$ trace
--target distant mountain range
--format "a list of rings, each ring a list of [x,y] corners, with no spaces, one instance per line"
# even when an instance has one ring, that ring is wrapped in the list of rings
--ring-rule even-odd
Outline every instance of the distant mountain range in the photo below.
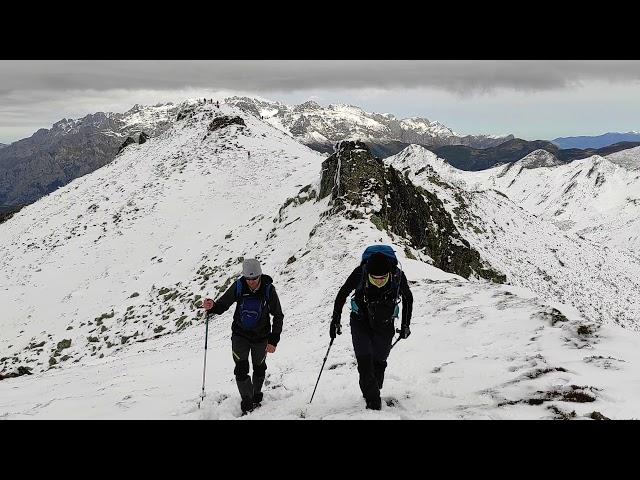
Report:
[[[313,101],[291,106],[266,100],[248,97],[229,97],[223,103],[236,107],[313,149],[323,153],[332,153],[337,142],[345,140],[358,139],[364,142],[375,157],[386,158],[396,154],[413,144],[420,145],[432,151],[460,170],[477,171],[516,161],[538,150],[543,150],[564,163],[598,154],[602,156],[640,145],[640,133],[638,142],[623,142],[597,149],[562,149],[552,142],[542,140],[528,141],[516,138],[511,135],[460,135],[439,122],[419,117],[400,119],[391,114],[369,113],[356,106],[348,105],[331,105],[324,107]],[[64,119],[55,123],[51,129],[40,129],[30,137],[0,147],[0,205],[12,207],[29,204],[74,180],[109,163],[128,145],[140,143],[161,134],[183,115],[187,115],[190,108],[204,103],[202,99],[191,99],[179,105],[170,103],[151,106],[136,105],[125,113],[95,113],[76,120]]]
[[[153,106],[144,106],[136,105],[126,113],[106,113],[100,112],[77,119],[63,119],[53,125],[51,129],[40,129],[30,137],[15,142],[0,149],[0,205],[8,204],[12,205],[29,204],[80,176],[90,173],[112,161],[127,138],[131,136],[137,138],[141,132],[153,136],[163,131],[175,117],[178,107],[172,104],[161,104]]]
[[[356,106],[339,104],[324,107],[313,101],[308,101],[299,105],[289,106],[281,103],[249,97],[229,97],[225,102],[237,107],[246,112],[262,119],[271,125],[290,134],[299,141],[320,152],[331,153],[336,142],[344,140],[357,139],[365,142],[375,155],[384,157],[397,153],[412,144],[434,147],[446,145],[464,145],[475,148],[485,148],[495,146],[514,138],[513,135],[460,135],[439,122],[420,117],[400,119],[391,114],[369,113]]]
[[[529,212],[554,224],[563,231],[573,232],[603,245],[640,251],[640,177],[638,173],[640,166],[640,146],[606,156],[595,155],[568,163],[558,163],[545,151],[534,152],[521,160],[502,167],[471,173],[486,188],[495,188]]]
[[[639,146],[640,142],[623,142],[598,149],[560,149],[551,142],[543,140],[528,141],[520,139],[513,139],[496,146],[484,149],[477,149],[459,145],[445,146],[437,148],[428,148],[453,166],[461,170],[474,171],[484,170],[499,165],[515,162],[538,150],[544,150],[561,163],[566,163],[596,155],[604,156],[617,152]]]
[[[611,132],[596,136],[559,137],[551,141],[561,149],[570,149],[574,148],[581,149],[586,149],[591,148],[595,149],[604,147],[622,142],[640,142],[640,132],[633,131],[625,133]]]
[[[156,137],[177,119],[180,110],[199,103],[203,103],[203,99],[192,99],[178,106],[171,103],[152,106],[136,106],[124,113],[95,113],[76,120],[64,119],[55,123],[51,129],[40,129],[30,137],[15,142],[0,149],[0,205],[23,205],[31,203],[64,185],[111,162],[125,146],[131,143],[141,143],[138,138]],[[368,113],[355,106],[331,105],[325,108],[312,101],[293,106],[246,97],[230,97],[225,102],[257,117],[317,151],[332,153],[335,142],[353,137],[366,138],[373,154],[379,157],[387,157],[402,150],[412,143],[435,145],[461,144],[481,148],[497,145],[514,137],[483,135],[462,137],[438,122],[420,118],[399,120],[390,114]]]
[[[477,135],[461,136],[439,122],[421,118],[398,119],[390,114],[369,113],[356,106],[348,105],[330,105],[326,108],[311,100],[299,105],[291,106],[280,103],[248,97],[230,97],[227,102],[287,133],[311,148],[324,153],[332,153],[336,142],[349,139],[358,139],[364,142],[375,157],[386,158],[399,153],[412,144],[420,145],[435,153],[460,170],[477,171],[516,161],[539,149],[547,151],[561,162],[565,163],[595,155],[605,155],[640,145],[640,134],[636,135],[635,142],[619,140],[610,142],[600,147],[577,148],[557,146],[554,142],[543,140],[526,141],[513,136]]]

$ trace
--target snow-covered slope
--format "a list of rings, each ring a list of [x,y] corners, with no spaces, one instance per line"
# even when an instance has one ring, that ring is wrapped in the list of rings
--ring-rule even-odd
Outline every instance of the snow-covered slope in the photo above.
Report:
[[[521,165],[499,170],[506,175],[489,177],[508,185],[510,181],[517,182],[523,176],[541,171],[549,172],[545,179],[537,179],[539,184],[527,183],[522,192],[523,198],[513,195],[507,196],[478,182],[479,172],[464,172],[447,165],[428,150],[415,146],[385,161],[407,175],[413,182],[438,195],[444,202],[466,240],[493,266],[507,275],[507,282],[529,288],[543,298],[552,299],[573,305],[586,317],[594,321],[621,325],[640,331],[640,256],[626,249],[606,245],[561,229],[546,216],[537,215],[526,209],[538,206],[535,202],[525,203],[526,194],[533,195],[542,188],[548,188],[549,194],[556,194],[560,187],[552,183],[558,179],[553,173],[569,167],[576,168],[574,181],[586,166],[579,167],[577,162],[561,167],[529,169]],[[582,192],[580,197],[583,201],[588,198],[588,193]]]
[[[518,167],[532,169],[542,167],[551,167],[561,165],[564,163],[560,161],[551,153],[541,148],[530,153],[512,165]]]
[[[327,324],[331,308],[329,296],[356,258],[337,259],[330,256],[325,264],[315,257],[310,266],[321,268],[307,289],[303,288],[309,272],[302,263],[290,273],[293,279],[280,289],[284,296],[285,334],[275,354],[269,355],[263,407],[242,419],[516,419],[591,418],[640,419],[639,338],[620,327],[596,326],[583,321],[571,308],[547,303],[518,287],[468,282],[403,258],[416,298],[411,336],[395,346],[390,355],[382,395],[384,401],[381,412],[366,411],[358,386],[358,376],[348,325],[334,343],[312,404],[308,404],[328,345]],[[232,419],[240,416],[239,398],[233,375],[228,315],[212,320],[209,336],[205,398],[201,409],[197,408],[202,380],[204,328],[203,324],[151,342],[136,344],[114,355],[44,373],[0,382],[0,417],[7,419],[36,418],[66,418],[137,419],[143,418]],[[317,238],[331,238],[333,231],[320,231]],[[319,308],[309,308],[316,301]]]
[[[245,418],[597,418],[596,411],[610,418],[639,418],[640,339],[634,331],[584,318],[579,310],[526,288],[464,279],[412,258],[420,254],[406,247],[405,240],[375,225],[371,213],[350,219],[319,196],[322,157],[270,125],[227,105],[219,111],[208,104],[182,108],[184,116],[163,133],[141,145],[130,145],[115,161],[26,207],[0,227],[1,374],[29,366],[34,374],[0,380],[0,418],[236,418],[240,412],[230,347],[231,311],[210,321],[205,401],[202,410],[196,409],[202,378],[204,327],[197,305],[203,296],[216,297],[239,275],[242,257],[257,256],[274,280],[285,312],[285,327],[276,354],[269,355],[263,407]],[[364,411],[349,334],[347,307],[343,313],[344,334],[336,339],[312,405],[308,404],[328,342],[328,326],[336,292],[358,262],[363,248],[377,241],[394,245],[411,284],[415,301],[411,336],[393,347],[382,394],[386,402],[381,412]],[[208,124],[219,115],[240,116],[245,123],[209,132]],[[459,193],[440,185],[443,202]],[[422,185],[422,173],[407,171],[407,176]]]
[[[212,268],[219,271],[215,282],[223,283],[238,271],[240,251],[261,252],[250,247],[271,229],[281,204],[318,176],[320,155],[249,116],[246,128],[232,126],[220,131],[207,132],[207,124],[219,111],[208,104],[194,108],[192,117],[176,122],[170,130],[142,145],[130,145],[114,162],[25,208],[0,229],[0,302],[3,306],[1,348],[4,357],[31,359],[36,370],[65,357],[68,363],[93,353],[120,348],[126,342],[181,328],[195,319],[194,299],[205,280],[213,276]],[[296,244],[292,241],[266,262],[285,262]],[[70,348],[58,349],[58,341],[71,340]],[[169,299],[180,299],[169,307],[163,301]],[[63,355],[53,356],[56,350],[64,350]],[[229,244],[234,245],[233,254],[229,254]],[[232,107],[221,111],[234,114]],[[27,348],[45,341],[44,346]]]
[[[606,158],[612,162],[621,166],[629,170],[640,170],[640,147],[635,147],[630,149],[624,150],[607,155]]]
[[[576,233],[605,245],[631,249],[640,256],[640,170],[631,170],[620,165],[622,158],[632,158],[631,150],[614,154],[615,164],[610,157],[593,156],[564,165],[548,167],[541,165],[537,168],[526,168],[519,162],[480,172],[475,172],[468,178],[475,178],[479,185],[498,190],[529,212],[554,224],[564,231]]]

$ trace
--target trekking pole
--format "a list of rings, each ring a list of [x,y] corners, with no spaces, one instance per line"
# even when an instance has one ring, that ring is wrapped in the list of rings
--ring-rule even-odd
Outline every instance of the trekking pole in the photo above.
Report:
[[[203,400],[205,396],[205,383],[206,361],[207,352],[208,336],[208,325],[210,313],[208,311],[206,314],[206,322],[205,345],[204,365],[203,374],[203,378],[202,389],[201,393],[200,400],[198,403],[198,407],[200,410],[201,403]]]
[[[322,372],[327,359],[329,354],[330,349],[333,343],[335,338],[332,338],[331,340],[321,368],[315,387],[310,401],[309,404],[311,404],[314,395],[318,385],[320,378]]]

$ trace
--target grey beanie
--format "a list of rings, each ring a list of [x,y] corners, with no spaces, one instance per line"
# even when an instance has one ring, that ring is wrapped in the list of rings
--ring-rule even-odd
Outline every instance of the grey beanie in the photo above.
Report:
[[[243,267],[242,271],[245,278],[254,278],[262,275],[261,265],[259,261],[255,259],[245,259],[243,262]]]

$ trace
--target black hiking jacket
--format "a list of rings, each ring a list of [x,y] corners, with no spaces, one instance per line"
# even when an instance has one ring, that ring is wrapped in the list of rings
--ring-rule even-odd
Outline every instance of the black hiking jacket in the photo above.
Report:
[[[334,322],[339,322],[341,317],[342,310],[347,298],[352,291],[356,290],[354,298],[359,311],[359,317],[367,321],[368,314],[364,299],[364,293],[363,289],[357,289],[363,281],[363,273],[362,266],[358,266],[351,274],[339,291],[336,297],[334,305],[334,309],[332,318]],[[402,325],[409,325],[411,320],[413,299],[405,274],[401,271],[400,284],[400,296],[402,300]],[[384,287],[380,288],[373,287],[368,289],[368,296],[370,300],[374,300],[388,292],[392,287],[392,282],[390,279]],[[364,279],[365,282],[369,279]]]
[[[263,274],[261,277],[261,282],[259,290],[252,294],[244,278],[241,279],[242,287],[242,294],[249,294],[264,298],[266,285],[271,283],[271,290],[267,307],[263,308],[261,318],[255,329],[244,329],[240,320],[240,303],[237,302],[236,291],[236,281],[228,289],[219,299],[215,301],[215,307],[211,310],[216,314],[221,314],[227,311],[235,301],[236,305],[233,317],[232,332],[247,339],[252,342],[258,342],[267,340],[269,344],[276,346],[279,341],[283,325],[283,315],[279,299],[272,278],[268,275]],[[270,316],[273,315],[273,325],[271,325]]]

